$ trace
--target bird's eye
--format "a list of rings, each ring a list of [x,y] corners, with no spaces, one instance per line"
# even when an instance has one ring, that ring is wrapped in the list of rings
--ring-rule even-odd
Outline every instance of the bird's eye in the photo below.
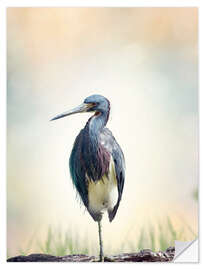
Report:
[[[90,104],[94,105],[92,106],[96,106],[98,104],[94,102]]]

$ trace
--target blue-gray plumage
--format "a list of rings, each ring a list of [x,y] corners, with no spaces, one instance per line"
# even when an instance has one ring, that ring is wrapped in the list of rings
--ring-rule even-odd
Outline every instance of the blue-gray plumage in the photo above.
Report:
[[[122,196],[125,177],[125,165],[123,153],[119,145],[116,141],[110,130],[105,127],[109,117],[110,109],[110,102],[104,97],[100,95],[92,95],[85,99],[83,104],[72,110],[59,115],[51,120],[55,120],[79,112],[94,112],[93,116],[88,121],[77,137],[74,144],[69,161],[70,171],[73,183],[83,202],[88,211],[94,220],[98,222],[99,226],[100,254],[100,260],[103,260],[103,256],[101,232],[101,221],[104,211],[108,212],[110,222],[113,220],[117,212]]]

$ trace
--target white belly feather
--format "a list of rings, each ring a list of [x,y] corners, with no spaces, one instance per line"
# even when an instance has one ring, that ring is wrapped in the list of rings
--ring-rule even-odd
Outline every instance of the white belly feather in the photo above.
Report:
[[[114,163],[112,159],[110,160],[109,169],[109,173],[107,176],[105,175],[99,180],[95,182],[90,179],[88,179],[88,195],[89,209],[94,212],[96,213],[100,213],[107,210],[112,210],[116,204],[118,199],[118,193],[116,176]]]

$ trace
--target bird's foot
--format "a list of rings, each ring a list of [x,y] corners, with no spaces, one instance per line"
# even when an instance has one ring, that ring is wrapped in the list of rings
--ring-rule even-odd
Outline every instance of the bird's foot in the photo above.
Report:
[[[104,262],[104,256],[102,255],[100,255],[99,260],[99,262]]]

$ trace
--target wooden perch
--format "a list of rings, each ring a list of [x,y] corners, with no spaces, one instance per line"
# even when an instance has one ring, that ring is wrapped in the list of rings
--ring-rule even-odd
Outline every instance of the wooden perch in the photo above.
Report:
[[[149,249],[145,249],[137,253],[124,253],[122,254],[105,257],[104,261],[107,262],[167,262],[172,261],[173,257],[174,257],[175,249],[174,247],[170,247],[164,252],[154,252]],[[58,256],[54,256],[46,254],[30,254],[32,255],[24,256],[18,256],[10,258],[6,261],[11,262],[98,262],[98,258],[94,256],[90,256],[81,254],[74,255]]]

